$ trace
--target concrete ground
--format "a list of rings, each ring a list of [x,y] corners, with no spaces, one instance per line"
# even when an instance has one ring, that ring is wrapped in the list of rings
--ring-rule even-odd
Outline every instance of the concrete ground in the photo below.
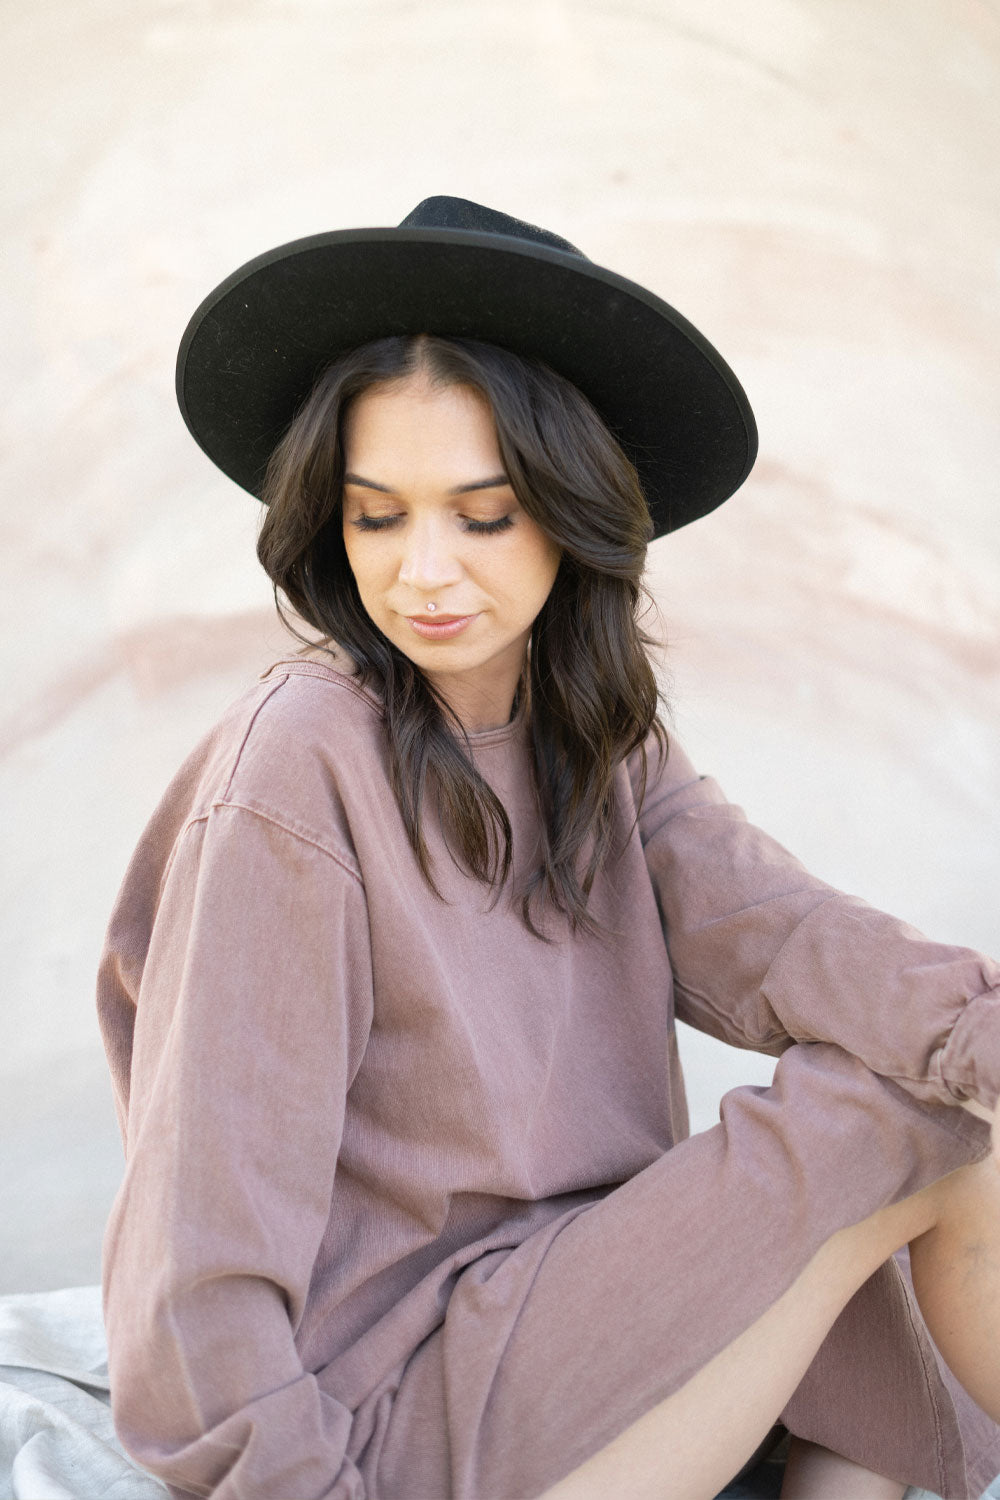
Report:
[[[252,558],[256,505],[215,472],[186,435],[171,396],[176,343],[194,306],[230,269],[273,244],[325,228],[395,223],[430,192],[464,194],[559,231],[597,260],[652,287],[707,332],[743,380],[759,417],[762,456],[744,491],[712,517],[654,547],[649,580],[667,625],[677,730],[700,765],[819,873],[941,937],[996,951],[1000,864],[1000,596],[998,292],[1000,21],[988,0],[731,0],[614,0],[37,0],[0,17],[4,275],[0,284],[0,464],[2,519],[0,782],[5,849],[0,921],[4,1040],[0,1063],[0,1292],[95,1282],[101,1232],[122,1163],[93,1009],[93,978],[105,920],[132,846],[166,780],[203,728],[283,647],[265,579]],[[711,1124],[725,1088],[769,1077],[771,1065],[684,1034],[695,1125]]]

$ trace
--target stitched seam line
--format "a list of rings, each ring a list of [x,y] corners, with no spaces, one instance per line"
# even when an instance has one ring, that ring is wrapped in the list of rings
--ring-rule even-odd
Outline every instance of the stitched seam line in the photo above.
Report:
[[[282,680],[275,683],[251,716],[242,739],[234,757],[229,777],[222,794],[223,798],[228,794],[239,765],[248,740],[256,721],[257,717],[278,688],[282,685]]]
[[[938,1468],[939,1488],[944,1492],[946,1478],[942,1424],[940,1412],[929,1370],[927,1356],[918,1333],[908,1290],[904,1286],[904,1300],[908,1319],[920,1362],[934,1419],[934,1427],[936,1458]],[[902,1275],[896,1267],[897,1274]]]
[[[381,716],[381,706],[371,693],[322,663],[304,662],[289,664],[284,667],[281,677],[276,680],[275,687],[283,685],[290,676],[301,675],[316,677],[326,682],[333,687],[346,690],[363,702],[377,714]]]
[[[218,799],[212,803],[212,810],[228,808],[245,812],[258,819],[278,828],[299,842],[315,848],[329,858],[362,887],[364,883],[358,869],[342,854],[327,845],[318,838],[302,832],[291,826],[275,815],[233,800]],[[192,823],[208,819],[206,814],[197,819],[193,819]]]

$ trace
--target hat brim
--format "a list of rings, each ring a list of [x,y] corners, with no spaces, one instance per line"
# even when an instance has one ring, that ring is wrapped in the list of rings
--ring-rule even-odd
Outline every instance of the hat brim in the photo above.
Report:
[[[511,237],[456,230],[408,229],[335,230],[280,246],[234,271],[198,308],[184,333],[177,362],[177,398],[186,424],[203,451],[236,483],[259,498],[268,459],[319,375],[337,354],[387,335],[425,333],[482,340],[543,361],[577,386],[592,402],[639,472],[658,536],[716,509],[745,481],[757,452],[754,416],[738,380],[715,349],[681,314],[644,288],[579,256]]]

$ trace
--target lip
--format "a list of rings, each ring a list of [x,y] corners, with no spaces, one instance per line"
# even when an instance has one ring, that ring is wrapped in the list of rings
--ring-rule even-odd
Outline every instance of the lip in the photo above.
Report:
[[[446,616],[439,620],[429,621],[422,617],[406,617],[413,629],[422,637],[429,640],[448,639],[461,633],[478,616],[472,614],[461,616]]]

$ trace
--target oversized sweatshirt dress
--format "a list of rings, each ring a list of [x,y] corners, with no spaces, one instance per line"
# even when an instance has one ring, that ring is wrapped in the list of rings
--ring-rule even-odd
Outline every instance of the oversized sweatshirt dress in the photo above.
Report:
[[[180,769],[139,842],[112,915],[99,977],[98,1007],[126,1147],[126,1171],[106,1229],[103,1274],[114,1419],[125,1448],[180,1496],[233,1500],[515,1500],[535,1496],[677,1388],[776,1301],[830,1234],[989,1152],[989,1129],[956,1101],[994,1105],[1000,1090],[1000,966],[966,949],[938,944],[815,879],[696,772],[673,737],[665,761],[651,747],[646,795],[638,808],[638,756],[618,768],[615,855],[594,884],[589,908],[605,935],[572,934],[555,913],[543,919],[544,943],[522,923],[518,888],[538,857],[538,816],[526,719],[470,736],[472,757],[511,817],[515,871],[499,898],[455,862],[428,803],[424,826],[439,896],[420,874],[391,786],[379,699],[334,665],[300,656],[277,664],[231,708]],[[888,1475],[956,1500],[977,1496],[1000,1468],[1000,1433],[941,1366],[894,1259],[869,1280],[838,1319],[782,1417],[790,1429]],[[689,1138],[674,1016],[734,1045],[779,1055],[773,1084],[726,1094],[717,1127]]]

